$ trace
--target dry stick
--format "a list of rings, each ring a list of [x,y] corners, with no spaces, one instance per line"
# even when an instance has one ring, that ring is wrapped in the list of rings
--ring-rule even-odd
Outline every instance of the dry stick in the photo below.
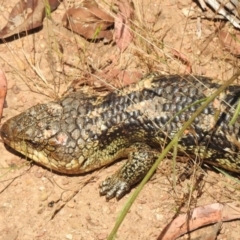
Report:
[[[110,234],[107,239],[108,240],[113,240],[118,229],[123,221],[131,206],[147,181],[150,179],[154,172],[157,168],[159,164],[164,158],[168,153],[172,147],[176,144],[185,131],[195,119],[208,105],[211,102],[222,92],[230,85],[232,84],[234,80],[238,78],[239,75],[240,77],[240,69],[238,69],[236,73],[217,90],[209,97],[207,99],[196,111],[191,117],[183,126],[178,132],[167,146],[159,156],[158,158],[147,174],[129,199],[124,206],[119,217],[118,218]]]

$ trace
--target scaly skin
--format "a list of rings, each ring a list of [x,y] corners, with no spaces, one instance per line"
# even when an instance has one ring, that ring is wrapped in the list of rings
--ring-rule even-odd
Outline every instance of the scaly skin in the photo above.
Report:
[[[1,129],[1,137],[5,143],[17,151],[39,163],[58,172],[69,174],[77,174],[91,171],[111,163],[120,158],[128,158],[126,164],[114,174],[103,182],[100,187],[100,195],[106,195],[107,199],[115,197],[119,199],[136,183],[142,179],[155,161],[159,152],[172,139],[174,135],[191,116],[194,111],[200,106],[203,100],[217,89],[219,85],[204,77],[182,76],[173,75],[167,76],[157,76],[152,74],[145,77],[137,83],[111,93],[103,97],[87,96],[77,92],[71,94],[57,101],[35,106],[5,122]],[[194,159],[199,158],[207,163],[227,169],[234,172],[240,172],[239,135],[240,118],[238,118],[234,125],[228,125],[234,111],[240,95],[240,86],[231,86],[203,111],[195,120],[179,141],[178,148],[178,155],[185,155]]]

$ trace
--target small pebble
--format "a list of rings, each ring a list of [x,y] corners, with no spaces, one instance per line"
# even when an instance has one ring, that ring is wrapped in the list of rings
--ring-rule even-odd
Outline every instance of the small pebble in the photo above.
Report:
[[[62,185],[68,185],[69,183],[69,179],[67,178],[62,178],[62,182],[61,180]]]
[[[40,197],[41,202],[42,201],[46,201],[48,199],[48,195],[46,191],[45,190],[41,192]]]
[[[70,239],[69,240],[73,239],[73,238],[72,234],[67,234],[65,235],[66,239]]]
[[[45,190],[45,187],[44,186],[40,186],[39,189],[41,191]]]
[[[103,233],[101,233],[97,235],[97,238],[100,240],[102,240],[107,239],[108,235],[109,234]]]
[[[69,201],[71,202],[68,202],[67,206],[70,208],[74,208],[75,204],[73,201]]]

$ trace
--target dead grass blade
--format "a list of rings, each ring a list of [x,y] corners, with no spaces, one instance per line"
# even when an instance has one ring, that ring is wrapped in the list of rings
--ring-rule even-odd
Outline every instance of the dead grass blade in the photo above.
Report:
[[[7,82],[6,77],[3,71],[3,70],[0,69],[0,121],[1,123],[2,114],[5,101],[5,100],[7,93]]]
[[[219,38],[220,42],[224,48],[230,52],[232,54],[236,56],[240,56],[240,34],[238,33],[232,34],[223,30],[219,32]]]

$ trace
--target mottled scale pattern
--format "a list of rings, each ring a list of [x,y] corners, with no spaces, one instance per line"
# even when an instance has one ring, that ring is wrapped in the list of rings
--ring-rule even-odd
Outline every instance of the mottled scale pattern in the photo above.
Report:
[[[120,158],[128,158],[127,163],[118,171],[101,184],[100,191],[102,195],[106,194],[108,199],[115,197],[120,198],[136,183],[141,180],[155,161],[159,152],[166,146],[176,133],[209,96],[218,89],[219,85],[206,77],[196,76],[163,75],[149,74],[136,83],[119,90],[110,93],[105,96],[91,96],[78,92],[74,92],[57,101],[35,106],[5,122],[1,129],[1,135],[4,142],[12,148],[39,163],[58,172],[69,174],[77,174],[91,171],[111,163]],[[229,125],[240,96],[240,86],[230,86],[226,91],[222,93],[211,103],[202,112],[185,132],[178,145],[178,154],[194,158],[198,157],[208,163],[236,172],[240,172],[239,135],[239,117],[233,125]]]

